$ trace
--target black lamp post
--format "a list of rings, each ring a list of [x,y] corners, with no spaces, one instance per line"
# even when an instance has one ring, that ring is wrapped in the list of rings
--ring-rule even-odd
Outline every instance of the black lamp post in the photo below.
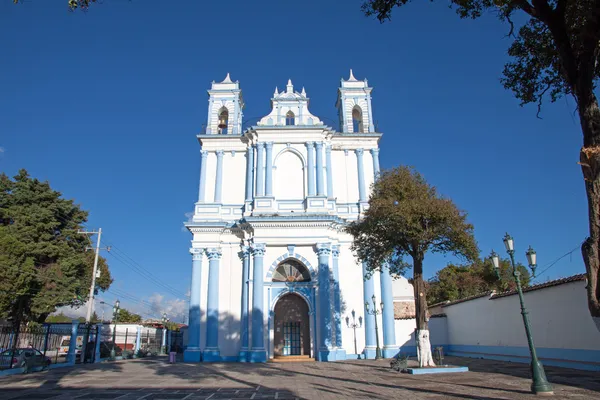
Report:
[[[352,328],[354,333],[354,342],[355,354],[357,354],[358,356],[357,345],[356,332],[356,328],[361,328],[362,326],[362,317],[359,317],[358,322],[357,324],[355,316],[355,311],[353,310],[351,311],[352,319],[352,323],[350,323],[350,320],[348,316],[346,318],[346,323],[348,328]]]
[[[509,255],[512,267],[512,273],[517,285],[517,291],[519,296],[521,311],[529,348],[531,357],[531,364],[532,382],[531,389],[533,393],[540,395],[553,395],[553,390],[552,386],[547,380],[543,366],[538,360],[531,332],[530,323],[528,317],[528,313],[525,306],[519,271],[516,266],[514,258],[514,242],[512,237],[507,232],[503,239],[504,244]],[[534,278],[537,265],[536,253],[530,245],[526,253],[529,266],[532,271]],[[500,279],[500,261],[498,256],[493,250],[491,256],[496,276]]]
[[[118,320],[118,316],[120,309],[120,301],[117,299],[113,308],[113,325],[114,325],[113,329],[112,346],[110,354],[111,354],[111,359],[113,359],[114,360],[116,355],[115,351],[116,343],[116,328]]]
[[[377,318],[378,315],[382,314],[384,306],[383,302],[380,303],[380,309],[377,309],[376,300],[375,294],[371,297],[373,304],[373,309],[370,311],[368,302],[365,302],[365,308],[367,313],[374,316],[375,323],[376,345],[376,354],[375,359],[380,359],[382,358],[379,340]]]

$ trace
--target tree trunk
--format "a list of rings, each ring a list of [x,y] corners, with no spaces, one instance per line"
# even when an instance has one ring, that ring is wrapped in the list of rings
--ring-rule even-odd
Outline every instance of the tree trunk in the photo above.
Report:
[[[577,96],[580,121],[584,140],[583,146],[580,151],[580,162],[585,183],[588,204],[589,236],[582,245],[582,253],[587,272],[588,282],[587,289],[589,311],[600,332],[600,287],[599,283],[600,265],[600,111],[597,100],[591,88]]]
[[[415,302],[415,313],[416,325],[415,340],[417,343],[417,354],[420,367],[435,366],[432,357],[431,346],[429,338],[428,321],[426,293],[423,277],[423,255],[413,256],[413,282]]]

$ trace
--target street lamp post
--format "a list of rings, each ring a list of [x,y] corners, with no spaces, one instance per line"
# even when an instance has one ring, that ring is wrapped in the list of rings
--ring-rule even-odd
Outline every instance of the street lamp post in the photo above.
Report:
[[[512,273],[516,283],[520,302],[522,316],[531,357],[531,363],[532,383],[531,388],[532,392],[538,395],[554,395],[552,386],[547,380],[543,366],[537,357],[536,350],[534,344],[527,310],[525,306],[519,271],[516,266],[514,256],[514,242],[512,237],[507,232],[503,239],[504,244],[509,255],[512,267]],[[530,245],[526,253],[529,266],[532,271],[534,277],[537,264],[536,254]],[[500,261],[498,256],[493,250],[491,256],[495,273],[498,278],[500,278]]]
[[[375,324],[376,346],[376,354],[375,359],[380,359],[382,358],[379,340],[377,318],[378,315],[382,314],[384,306],[383,302],[380,303],[380,309],[377,309],[376,300],[375,294],[371,297],[373,304],[373,309],[370,311],[368,302],[365,302],[365,308],[367,313],[374,316]]]
[[[348,316],[346,318],[346,323],[348,328],[352,328],[354,333],[354,344],[355,354],[357,354],[358,356],[357,345],[356,332],[356,328],[361,328],[362,326],[362,317],[359,317],[358,322],[357,324],[355,316],[355,311],[353,310],[351,311],[352,319],[352,323],[350,323],[350,320]]]
[[[113,329],[112,346],[110,354],[111,354],[111,359],[115,360],[116,354],[115,350],[116,344],[116,328],[118,320],[118,316],[120,309],[120,301],[117,299],[113,308]]]
[[[166,313],[163,313],[162,321],[163,325],[162,346],[162,354],[166,354],[166,324],[169,320]]]

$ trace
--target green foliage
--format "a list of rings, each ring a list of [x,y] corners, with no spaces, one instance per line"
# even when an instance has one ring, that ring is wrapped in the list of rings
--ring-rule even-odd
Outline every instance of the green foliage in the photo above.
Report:
[[[45,322],[48,323],[68,323],[72,322],[73,318],[65,315],[61,312],[61,313],[54,315],[50,315],[46,317]]]
[[[98,0],[66,0],[68,7],[69,10],[73,11],[77,9],[78,8],[84,10],[84,11],[88,9],[92,2],[93,3],[94,3]],[[14,5],[19,3],[19,2],[23,3],[23,0],[13,0]]]
[[[60,192],[52,190],[49,184],[30,177],[25,170],[21,170],[12,180],[4,174],[0,174],[0,318],[9,318],[16,322],[21,320],[41,322],[59,306],[81,306],[87,299],[91,282],[94,255],[92,251],[86,252],[86,247],[89,243],[89,238],[78,233],[87,217],[87,212],[83,210],[71,200],[62,199]],[[105,259],[100,258],[99,265],[101,276],[96,282],[100,290],[106,290],[112,282]]]
[[[469,265],[459,266],[451,264],[437,272],[435,277],[431,278],[428,282],[427,295],[427,301],[430,304],[461,299],[494,290],[498,292],[502,292],[516,289],[516,284],[512,272],[512,267],[508,259],[501,259],[500,264],[500,280],[496,277],[491,260],[488,258],[484,260],[479,259]],[[527,268],[521,264],[517,264],[517,268],[520,273],[520,278],[523,286],[528,286],[530,281],[531,277]]]
[[[379,270],[383,264],[388,264],[393,273],[401,275],[410,264],[405,260],[405,255],[422,261],[428,251],[435,253],[448,253],[471,260],[477,258],[478,250],[473,234],[473,226],[466,221],[466,214],[457,208],[452,201],[438,195],[435,187],[429,185],[419,173],[408,167],[399,167],[392,170],[384,171],[374,185],[369,202],[369,207],[362,218],[348,226],[347,230],[354,238],[352,249],[361,261],[366,262],[370,271]]]
[[[142,322],[142,318],[140,315],[133,313],[126,309],[122,308],[119,311],[118,319],[118,323],[140,323]]]
[[[573,94],[577,100],[580,95],[579,91],[593,91],[600,75],[600,23],[599,6],[597,0],[450,0],[450,4],[461,18],[478,18],[487,12],[493,13],[503,22],[508,23],[509,35],[515,39],[507,52],[513,59],[505,65],[502,82],[505,88],[512,90],[522,104],[533,103],[540,105],[544,96],[548,95],[552,103],[566,94]],[[390,19],[394,8],[407,4],[410,0],[368,0],[363,3],[362,8],[366,15],[375,15],[380,22]],[[513,18],[527,17],[526,21],[519,29],[515,29]]]
[[[450,253],[468,260],[477,259],[478,249],[473,234],[473,226],[466,221],[466,214],[457,208],[451,200],[439,196],[435,188],[429,185],[419,173],[408,167],[399,167],[392,170],[384,171],[374,185],[369,202],[369,207],[362,218],[350,224],[346,229],[354,238],[352,249],[361,261],[366,263],[368,272],[379,270],[386,264],[393,274],[401,274],[410,265],[404,258],[409,255],[412,259],[415,299],[416,324],[417,330],[428,330],[426,314],[427,306],[425,284],[423,280],[423,261],[426,253]]]

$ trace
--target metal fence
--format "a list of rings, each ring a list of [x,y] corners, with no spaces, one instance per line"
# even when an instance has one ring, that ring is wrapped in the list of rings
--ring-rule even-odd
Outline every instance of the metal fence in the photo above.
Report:
[[[155,355],[160,354],[162,339],[162,330],[151,328],[141,332],[138,345],[137,329],[122,328],[113,326],[104,328],[101,333],[100,354],[100,358],[123,357],[128,358],[134,356],[136,349],[141,349],[145,355]]]
[[[34,327],[24,326],[17,330],[13,327],[0,327],[0,369],[18,368],[36,366],[45,367],[49,365],[69,362],[68,355],[70,347],[72,324],[54,324]],[[94,347],[97,330],[97,326],[79,325],[77,335],[75,349],[75,362],[94,362]]]

